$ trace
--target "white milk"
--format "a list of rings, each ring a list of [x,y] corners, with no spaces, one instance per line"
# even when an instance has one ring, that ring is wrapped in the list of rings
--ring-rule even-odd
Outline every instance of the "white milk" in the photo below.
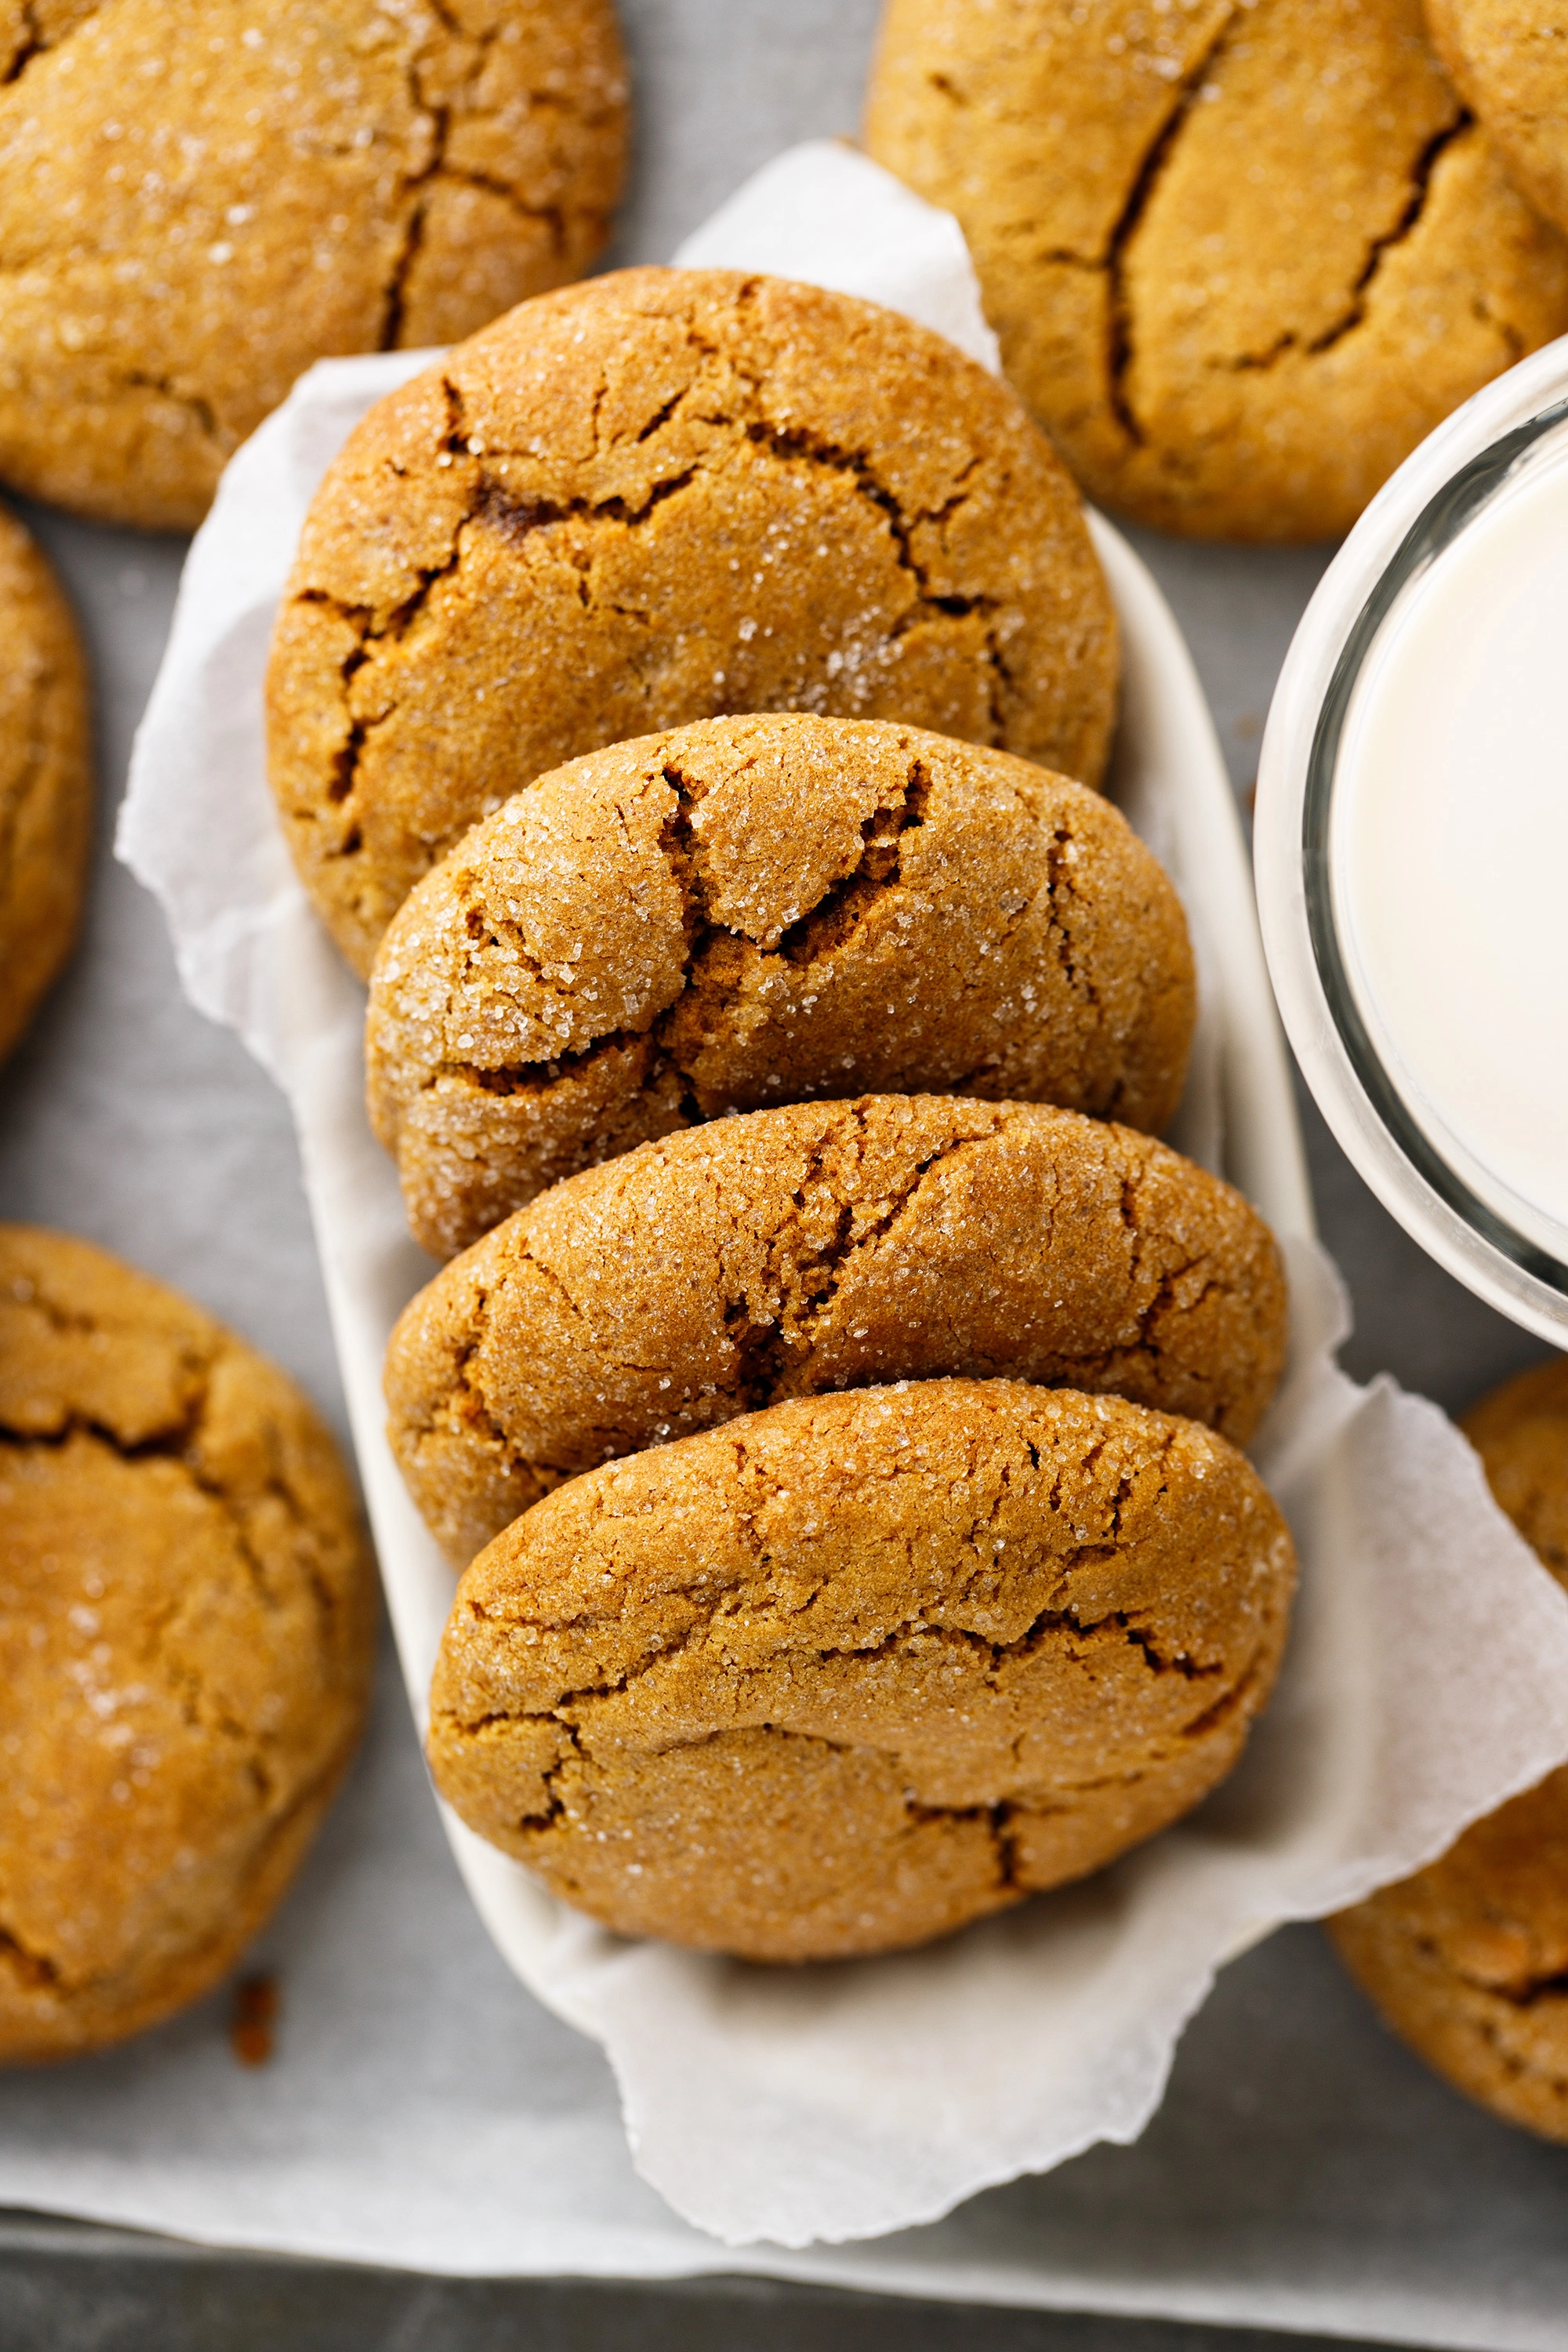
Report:
[[[1568,1235],[1568,435],[1561,429],[1406,590],[1381,630],[1352,695],[1335,774],[1328,851],[1336,920],[1358,1008],[1384,1065],[1430,1141],[1479,1196],[1519,1231],[1560,1257]]]

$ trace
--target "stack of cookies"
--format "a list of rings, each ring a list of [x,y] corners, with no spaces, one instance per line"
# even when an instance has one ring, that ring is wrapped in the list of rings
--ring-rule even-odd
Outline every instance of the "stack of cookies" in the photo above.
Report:
[[[528,302],[370,413],[317,494],[275,635],[268,687],[273,782],[301,874],[342,948],[371,977],[366,1043],[371,1117],[397,1165],[413,1232],[446,1265],[401,1318],[385,1371],[393,1446],[425,1517],[462,1574],[431,1693],[436,1780],[469,1824],[611,1927],[763,1959],[804,1960],[906,1948],[1099,1867],[1189,1810],[1232,1767],[1279,1667],[1295,1570],[1289,1533],[1242,1454],[1280,1371],[1287,1300],[1273,1239],[1237,1193],[1152,1139],[1181,1097],[1194,1014],[1194,963],[1179,902],[1159,865],[1098,791],[1114,713],[1116,641],[1108,594],[1065,472],[1012,394],[936,336],[849,298],[733,273],[640,270]]]

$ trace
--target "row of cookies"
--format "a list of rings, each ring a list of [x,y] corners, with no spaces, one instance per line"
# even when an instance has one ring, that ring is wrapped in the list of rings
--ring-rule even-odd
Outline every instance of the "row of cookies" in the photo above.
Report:
[[[523,1160],[531,1200],[458,1255],[405,1311],[387,1355],[390,1438],[412,1495],[464,1579],[433,1688],[431,1759],[439,1785],[470,1825],[616,1927],[786,1960],[914,1942],[1090,1868],[1184,1811],[1233,1761],[1271,1675],[1286,1619],[1279,1559],[1239,1608],[1233,1535],[1280,1537],[1229,1450],[1172,1442],[1174,1412],[1245,1443],[1279,1373],[1284,1297],[1266,1232],[1231,1192],[1145,1136],[1039,1103],[901,1095],[799,1103],[683,1128],[541,1190],[537,1163]],[[1342,1947],[1400,2031],[1508,2119],[1568,2137],[1562,1857],[1568,1780],[1561,1771],[1469,1833],[1449,1857],[1336,1923]],[[1568,1560],[1568,1382],[1558,1365],[1517,1381],[1466,1423],[1503,1506],[1560,1575]],[[485,911],[460,851],[421,890]],[[1053,1507],[1068,1513],[1070,1541],[1026,1509],[1047,1448]],[[1072,1573],[1092,1544],[1098,1618],[1087,1622]],[[531,846],[512,832],[510,876],[526,890]],[[459,1017],[481,1024],[487,987],[471,980]],[[1128,1692],[1129,1642],[1158,1679]],[[689,734],[757,739],[758,721]],[[1108,1393],[1156,1411],[1106,1414]],[[453,927],[494,950],[492,927]],[[591,798],[605,760],[581,763]],[[641,767],[662,773],[670,738]]]
[[[323,1539],[360,1575],[358,1597],[336,1626],[348,1652],[324,1664],[296,1625],[281,1646],[238,1636],[249,1657],[243,1705],[224,1703],[223,1722],[258,1722],[263,1753],[241,1760],[263,1802],[259,1825],[216,1792],[212,1759],[199,1741],[171,1759],[159,1729],[168,1676],[150,1672],[142,1634],[186,1604],[215,1641],[212,1657],[180,1656],[169,1670],[187,1682],[234,1676],[225,1565],[200,1551],[213,1529],[195,1531],[196,1551],[170,1552],[165,1517],[192,1509],[186,1485],[227,1509],[222,1477],[206,1464],[205,1355],[262,1369],[191,1308],[67,1237],[13,1233],[15,1315],[5,1335],[5,1371],[18,1402],[14,1439],[29,1507],[15,1514],[7,1567],[8,1633],[27,1649],[24,1738],[14,1769],[27,1800],[7,1863],[8,1916],[18,1922],[16,2012],[6,2020],[5,2048],[11,2056],[54,2055],[117,2037],[193,1997],[224,1969],[279,1894],[325,1802],[326,1777],[309,1795],[268,1743],[320,1667],[343,1687],[319,1713],[334,1777],[352,1744],[363,1702],[363,1552],[347,1540],[351,1519],[341,1486],[300,1505],[283,1536],[301,1554]],[[75,724],[73,780],[86,792],[82,678],[62,609],[19,538],[32,604],[54,627],[55,666],[18,665],[18,682],[58,732]],[[154,1403],[162,1392],[147,1354],[163,1327],[178,1328],[181,1376],[168,1429],[132,1421],[50,1360],[48,1334],[75,1332],[99,1382],[149,1381]],[[318,1454],[327,1441],[296,1398],[285,1412],[275,1397],[257,1423],[227,1436],[268,1464],[272,1499],[292,1491],[275,1460],[301,1414]],[[1110,628],[1088,634],[1089,731],[1104,735]],[[25,916],[47,913],[65,858],[20,877],[15,903]],[[131,1860],[73,1910],[74,1869],[122,1843]],[[1160,1045],[1168,1063],[1183,1056],[1191,975],[1167,940],[1163,962],[1176,971],[1176,1032]],[[847,824],[858,857],[878,866],[877,808]],[[60,1761],[101,1735],[104,1772],[65,1772]],[[1152,1105],[1180,1081],[1155,1066],[1135,1080]],[[1095,623],[1099,576],[1079,546],[1089,623]],[[191,1899],[181,1873],[210,1877],[212,1903]],[[100,1556],[108,1541],[123,1556],[124,1574],[106,1580]],[[271,1827],[270,1793],[295,1822],[287,1839]],[[1070,614],[1062,651],[1082,654],[1086,634]],[[1081,848],[1065,831],[1053,849],[1069,870]],[[37,1840],[54,1837],[70,1868],[55,1869]],[[134,1753],[124,1773],[116,1765],[121,1732],[129,1729]],[[32,814],[12,835],[24,846],[44,827]],[[924,816],[887,809],[895,832]],[[1106,843],[1089,843],[1091,867],[1106,863]],[[166,1830],[180,1840],[173,1859],[158,1843]],[[83,1646],[99,1683],[80,1679]],[[818,845],[831,861],[837,836]]]
[[[1135,1129],[1037,1100],[1076,1094],[1163,1123],[1181,1087],[1194,1011],[1190,951],[1170,885],[1114,810],[1068,780],[908,727],[782,715],[700,723],[572,762],[502,805],[410,894],[376,957],[367,1028],[371,1087],[420,1234],[459,1254],[405,1313],[387,1354],[392,1440],[412,1494],[463,1574],[433,1685],[429,1755],[438,1786],[470,1824],[612,1927],[774,1960],[842,1956],[916,1943],[1103,1864],[1185,1811],[1232,1766],[1279,1665],[1295,1566],[1284,1523],[1233,1443],[1252,1433],[1281,1367],[1286,1297],[1272,1238],[1235,1192]],[[606,1051],[562,1052],[549,1026],[581,993]]]
[[[788,1790],[759,1772],[763,1728],[726,1704],[739,1622],[777,1613],[779,1593],[735,1558],[678,1594],[659,1528],[682,1512],[720,1548],[742,1468],[725,1443],[695,1458],[645,1451],[747,1420],[791,1466],[825,1434],[812,1412],[858,1412],[838,1391],[915,1375],[928,1457],[972,1425],[984,1388],[1063,1381],[1188,1415],[1243,1442],[1266,1401],[1278,1360],[1278,1278],[1232,1199],[1147,1140],[1057,1109],[976,1097],[813,1102],[689,1127],[723,1106],[844,1085],[952,1085],[955,1005],[967,995],[1000,1096],[1029,1088],[1159,1125],[1183,1058],[1177,964],[1131,845],[1056,780],[1033,778],[1034,848],[1087,887],[1054,908],[1053,1052],[1032,1059],[1019,963],[963,992],[987,963],[984,899],[1017,908],[997,791],[1018,823],[1016,763],[917,740],[910,728],[861,729],[837,831],[821,789],[835,729],[749,719],[593,752],[478,825],[395,919],[372,998],[371,1101],[422,1238],[456,1262],[407,1310],[388,1355],[391,1438],[413,1494],[457,1566],[489,1546],[455,1617],[436,1693],[434,1749],[444,1785],[473,1823],[579,1901],[631,1927],[789,1956],[929,1934],[1046,1874],[1037,1825],[1014,1795],[944,1811],[942,1759],[916,1823],[871,1747],[854,1788],[798,1725]],[[572,674],[613,675],[590,631],[497,562],[483,525],[508,510],[533,534],[594,520],[594,482],[556,463],[551,485],[473,473],[464,529],[437,543],[443,562],[506,597],[516,634],[564,621]],[[664,280],[643,275],[570,298],[566,334],[519,318],[493,339],[558,382],[566,340],[595,330],[624,377],[647,360],[648,317],[690,319]],[[352,541],[353,512],[416,536],[416,500],[365,502],[379,460],[402,476],[412,450],[375,422],[348,487],[325,491],[326,540],[363,645],[380,634]],[[1109,905],[1164,940],[1153,967],[1120,962],[1122,1047],[1163,991],[1164,1034],[1107,1092],[1118,1037],[1081,1026],[1115,933]],[[593,593],[670,478],[653,467],[601,520],[560,544]],[[692,571],[686,608],[639,607],[640,644],[664,657],[726,611],[726,562]],[[929,917],[932,847],[943,868],[949,950],[913,961],[925,1005],[889,998],[900,938]],[[822,1714],[820,1661],[763,1640],[747,1664],[771,1724],[784,1684]],[[891,431],[863,399],[838,452],[876,494]],[[416,684],[426,724],[437,666],[477,646],[462,610],[440,614]],[[692,1846],[747,1856],[755,1899],[716,1906]],[[602,1586],[633,1596],[652,1566],[669,1622],[642,1618],[640,1655]],[[684,1709],[680,1785],[648,1786],[648,1725],[668,1730]],[[605,1514],[656,1527],[649,1558],[595,1547]],[[534,698],[526,716],[556,747],[574,745],[570,696]],[[796,632],[792,698],[832,708],[834,670],[811,675]],[[834,1428],[835,1454],[879,1459],[879,1427]],[[804,1507],[826,1527],[857,1504],[842,1483]],[[465,814],[460,740],[446,726],[447,788]],[[346,731],[330,705],[309,711],[340,761]],[[791,830],[786,867],[759,858],[783,812]],[[462,352],[442,387],[454,415],[471,381]],[[1068,1812],[1061,1835],[1092,1854],[1096,1823]],[[584,446],[569,400],[550,419],[567,447]],[[295,578],[300,604],[327,601],[307,560]],[[795,339],[818,299],[787,289]],[[915,1640],[980,1637],[955,1619]],[[1124,1205],[1117,1245],[1106,1246],[1111,1194]],[[911,1081],[909,1045],[932,1055],[936,1065]],[[543,945],[525,971],[512,952],[524,935]],[[785,519],[761,507],[763,551]],[[781,1804],[802,1832],[779,1847]],[[375,581],[394,614],[402,580]],[[750,597],[776,585],[753,564]]]
[[[468,1822],[610,1925],[761,1958],[803,1959],[909,1946],[1102,1864],[1188,1809],[1232,1765],[1279,1664],[1295,1565],[1281,1518],[1240,1454],[1281,1366],[1286,1297],[1272,1238],[1236,1193],[1150,1139],[1180,1097],[1195,1012],[1192,950],[1171,883],[1110,803],[1043,759],[1104,764],[1115,668],[1106,592],[1069,486],[1013,396],[931,335],[851,299],[727,273],[637,272],[525,306],[369,416],[319,492],[271,656],[273,773],[304,877],[350,953],[372,955],[365,1046],[370,1105],[420,1241],[453,1262],[405,1313],[387,1356],[393,1442],[416,1499],[463,1574],[433,1688],[430,1760]],[[717,701],[749,659],[788,707],[643,730],[531,774],[535,751]]]

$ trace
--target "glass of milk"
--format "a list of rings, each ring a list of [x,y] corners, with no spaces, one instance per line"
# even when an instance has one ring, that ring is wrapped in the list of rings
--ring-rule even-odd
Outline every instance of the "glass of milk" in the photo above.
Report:
[[[1568,1346],[1568,338],[1524,362],[1471,400],[1416,450],[1370,506],[1325,576],[1291,646],[1264,736],[1257,803],[1256,865],[1265,948],[1287,1029],[1312,1091],[1343,1149],[1381,1200],[1424,1247],[1473,1290],[1527,1328]]]

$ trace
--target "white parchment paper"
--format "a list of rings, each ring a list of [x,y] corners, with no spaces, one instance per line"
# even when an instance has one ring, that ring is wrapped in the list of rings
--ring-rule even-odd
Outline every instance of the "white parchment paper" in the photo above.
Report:
[[[497,1945],[539,1998],[604,2043],[616,2071],[637,2167],[685,2218],[728,2243],[839,2242],[931,2220],[982,2187],[1052,2166],[1096,2141],[1135,2138],[1159,2101],[1177,2039],[1224,1960],[1281,1920],[1320,1915],[1432,1857],[1468,1822],[1568,1756],[1568,1601],[1491,1502],[1473,1455],[1436,1409],[1384,1381],[1361,1390],[1334,1367],[1344,1319],[1335,1276],[1313,1243],[1287,1070],[1268,998],[1236,816],[1200,692],[1167,607],[1123,541],[1095,523],[1127,643],[1126,703],[1111,789],[1170,866],[1193,919],[1205,1002],[1194,1080],[1176,1140],[1241,1183],[1282,1231],[1293,1275],[1293,1364],[1256,1455],[1294,1525],[1304,1570],[1296,1627],[1279,1690],[1237,1774],[1196,1816],[1100,1876],[917,1955],[800,1971],[758,1969],[613,1937],[560,1906],[518,1868],[447,1820],[459,1864]],[[328,943],[295,879],[266,790],[260,711],[267,639],[302,517],[320,476],[358,416],[432,356],[403,353],[320,364],[232,463],[187,564],[168,653],[139,737],[119,849],[165,907],[186,992],[205,1013],[233,1026],[284,1087],[294,1110],[355,1439],[405,1673],[417,1716],[453,1583],[402,1491],[383,1437],[379,1362],[395,1316],[431,1269],[405,1234],[395,1181],[363,1118],[360,1046],[363,992]],[[684,248],[680,259],[770,268],[897,303],[992,365],[995,355],[956,226],[847,149],[818,143],[776,160]]]

